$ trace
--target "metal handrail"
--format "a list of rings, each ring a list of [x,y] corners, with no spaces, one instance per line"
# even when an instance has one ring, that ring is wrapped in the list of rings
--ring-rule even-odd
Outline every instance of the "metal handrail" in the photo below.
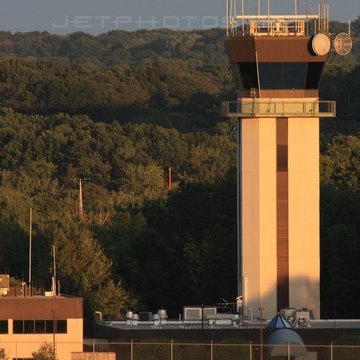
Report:
[[[336,116],[336,101],[290,101],[292,102],[284,101],[269,100],[263,101],[254,99],[253,101],[227,101],[222,103],[221,115],[225,117],[327,117],[331,118]]]

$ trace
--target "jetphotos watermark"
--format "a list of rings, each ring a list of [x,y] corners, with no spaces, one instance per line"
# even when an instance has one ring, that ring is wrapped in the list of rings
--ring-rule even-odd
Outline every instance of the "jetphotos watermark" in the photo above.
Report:
[[[226,25],[226,17],[208,16],[164,16],[162,17],[150,16],[96,16],[76,15],[78,16],[66,16],[62,19],[51,22],[51,27],[55,30],[57,29],[63,31],[87,31],[96,30],[100,31],[119,30],[127,30],[150,29],[163,28],[184,30],[199,29],[207,29],[227,26]]]

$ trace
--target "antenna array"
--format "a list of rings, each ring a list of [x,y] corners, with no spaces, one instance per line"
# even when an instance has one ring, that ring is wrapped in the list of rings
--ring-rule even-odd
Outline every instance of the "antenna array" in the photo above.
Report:
[[[311,31],[311,35],[315,35],[319,33],[329,34],[329,6],[326,0],[320,0],[318,8],[318,13],[309,14],[309,0],[294,0],[294,14],[286,14],[271,15],[271,0],[267,0],[267,10],[264,14],[262,4],[265,0],[226,0],[226,32],[228,36],[233,36],[237,35],[240,28],[242,35],[248,35],[252,22],[256,29],[257,26],[268,31],[257,31],[256,35],[266,34],[271,36],[284,35],[288,36],[293,35],[301,36],[308,35]],[[288,27],[293,27],[293,31],[287,31]],[[304,14],[300,13],[303,8]],[[254,33],[249,35],[255,35]]]
[[[327,0],[320,0],[319,7],[319,25],[318,32],[328,34],[329,32],[329,5],[327,2]]]

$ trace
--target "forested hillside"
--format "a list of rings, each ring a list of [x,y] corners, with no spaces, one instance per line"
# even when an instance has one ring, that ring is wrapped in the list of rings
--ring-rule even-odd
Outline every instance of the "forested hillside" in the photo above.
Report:
[[[19,34],[0,32],[0,270],[20,279],[27,279],[29,208],[34,211],[34,282],[39,286],[49,286],[51,277],[51,249],[53,242],[57,249],[57,270],[62,292],[85,296],[88,314],[98,309],[107,317],[121,317],[128,306],[152,311],[163,305],[174,315],[186,304],[214,304],[224,298],[232,301],[236,294],[236,214],[235,124],[218,116],[219,102],[236,96],[225,55],[223,29],[206,31],[178,32],[167,30],[128,32],[115,31],[95,37],[80,33],[62,36],[39,33]],[[321,205],[322,299],[323,315],[343,317],[360,316],[355,296],[359,292],[360,271],[357,259],[360,250],[358,214],[360,210],[360,137],[357,131],[360,109],[358,85],[360,81],[360,19],[353,23],[354,52],[346,59],[332,55],[322,83],[322,98],[338,100],[338,117],[322,136],[322,200]],[[83,183],[84,216],[79,213],[79,179]],[[173,170],[173,189],[168,190],[168,167]],[[332,23],[337,32],[347,26],[337,23]]]
[[[105,122],[117,121],[122,122],[153,123],[167,127],[174,127],[183,131],[213,127],[218,120],[218,106],[222,99],[231,99],[236,96],[228,67],[227,57],[224,47],[224,32],[221,28],[205,31],[178,32],[169,30],[139,31],[135,32],[113,31],[96,37],[83,33],[75,33],[65,36],[51,35],[47,33],[15,33],[0,32],[0,55],[3,60],[0,64],[0,107],[10,107],[25,114],[55,114],[61,112],[72,114],[87,114],[94,120]],[[360,49],[360,19],[352,23],[354,50],[350,56],[341,57],[332,52],[321,88],[321,99],[338,100],[338,116],[350,124],[360,111],[360,96],[356,90],[359,79]],[[347,25],[334,22],[330,26],[334,34],[347,30]]]

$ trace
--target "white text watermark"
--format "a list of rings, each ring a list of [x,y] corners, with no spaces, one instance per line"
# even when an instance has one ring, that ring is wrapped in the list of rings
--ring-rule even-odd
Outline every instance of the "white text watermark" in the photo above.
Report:
[[[101,31],[118,30],[156,29],[157,28],[180,29],[188,30],[195,29],[206,29],[222,27],[226,26],[226,17],[208,16],[165,16],[161,17],[151,16],[98,16],[78,15],[76,16],[66,16],[62,19],[52,22],[50,26],[54,29],[65,30],[72,30],[87,31],[96,29]]]

